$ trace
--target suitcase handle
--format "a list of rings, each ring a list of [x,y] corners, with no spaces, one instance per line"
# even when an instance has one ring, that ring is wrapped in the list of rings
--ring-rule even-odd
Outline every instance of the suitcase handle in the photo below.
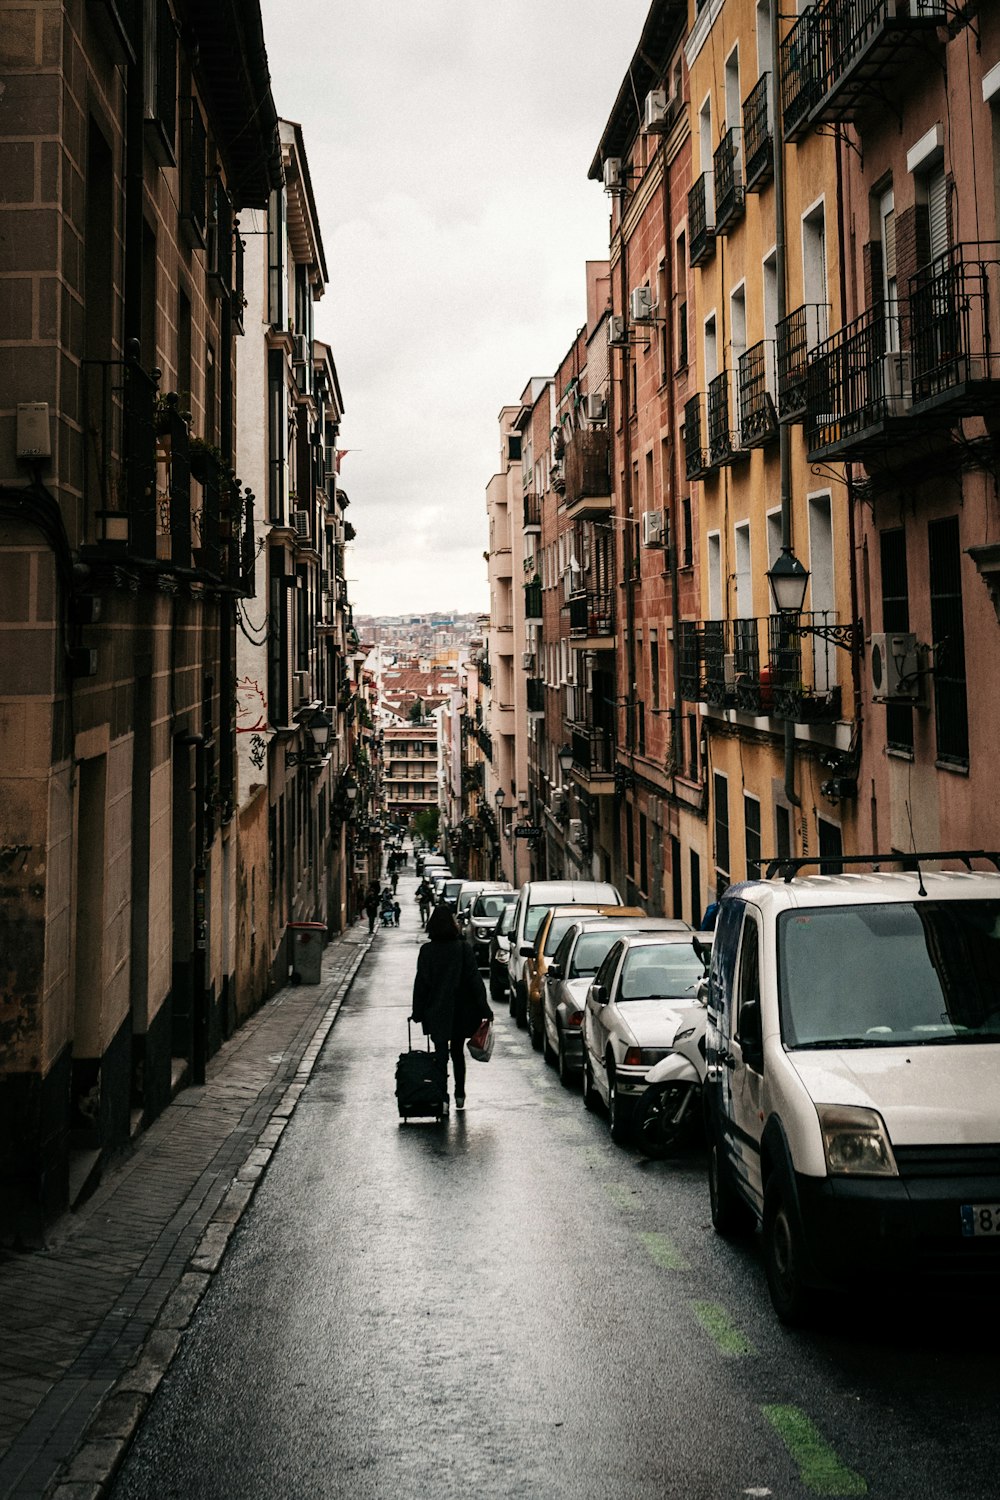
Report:
[[[412,1019],[409,1015],[407,1018],[408,1038],[408,1050],[412,1051],[418,1049],[414,1049],[412,1043]],[[429,1036],[426,1039],[426,1051],[431,1052],[431,1040]]]

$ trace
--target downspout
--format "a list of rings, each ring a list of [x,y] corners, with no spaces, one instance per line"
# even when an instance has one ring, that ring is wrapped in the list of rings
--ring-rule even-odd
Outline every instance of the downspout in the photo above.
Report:
[[[677,496],[678,488],[677,449],[675,423],[675,372],[674,327],[672,319],[673,299],[675,293],[673,227],[667,154],[667,135],[662,138],[662,184],[666,274],[664,292],[668,319],[666,387],[668,411],[670,415],[670,495],[668,564],[670,572],[671,610],[673,623],[672,666],[674,697],[673,722],[673,763],[671,771],[671,799],[677,804],[677,767],[680,755],[682,712],[681,674],[679,648],[679,590]]]
[[[780,53],[777,6],[772,6],[771,65],[775,212],[776,224],[775,259],[776,263],[777,321],[779,327],[787,315],[785,219],[784,145],[779,110]],[[779,467],[781,547],[790,551],[792,546],[791,477],[789,425],[779,421]],[[784,793],[792,807],[801,807],[801,801],[795,789],[795,744],[794,721],[787,718],[784,725]]]

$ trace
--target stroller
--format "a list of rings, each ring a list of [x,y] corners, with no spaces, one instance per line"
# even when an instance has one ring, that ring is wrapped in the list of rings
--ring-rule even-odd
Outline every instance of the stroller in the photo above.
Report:
[[[380,909],[381,923],[383,928],[395,927],[395,920],[393,908],[390,906],[384,906]]]

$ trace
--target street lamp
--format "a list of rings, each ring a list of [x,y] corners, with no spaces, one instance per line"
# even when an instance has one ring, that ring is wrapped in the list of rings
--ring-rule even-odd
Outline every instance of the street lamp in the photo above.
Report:
[[[558,758],[561,769],[564,775],[569,773],[572,769],[574,762],[574,753],[572,747],[569,743],[564,743],[558,751]]]
[[[790,547],[785,546],[766,574],[775,610],[780,615],[799,615],[802,611],[810,574],[795,556]]]
[[[331,720],[321,708],[316,708],[299,722],[308,731],[313,741],[312,750],[304,752],[291,752],[286,755],[286,763],[291,766],[300,764],[315,765],[322,760],[327,748],[332,728]]]
[[[498,812],[501,812],[504,804],[506,795],[502,787],[498,787],[494,795],[494,799]]]

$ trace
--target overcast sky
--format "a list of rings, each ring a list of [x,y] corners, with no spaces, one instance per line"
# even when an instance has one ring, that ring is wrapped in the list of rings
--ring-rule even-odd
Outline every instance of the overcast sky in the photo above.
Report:
[[[302,124],[331,283],[316,311],[317,335],[333,347],[346,409],[340,446],[351,450],[341,466],[357,540],[349,552],[350,596],[358,613],[487,609],[485,487],[499,465],[498,412],[517,399],[530,376],[552,374],[585,318],[585,262],[608,254],[608,199],[586,174],[638,40],[648,0],[384,0],[261,0],[274,96],[279,115]]]

